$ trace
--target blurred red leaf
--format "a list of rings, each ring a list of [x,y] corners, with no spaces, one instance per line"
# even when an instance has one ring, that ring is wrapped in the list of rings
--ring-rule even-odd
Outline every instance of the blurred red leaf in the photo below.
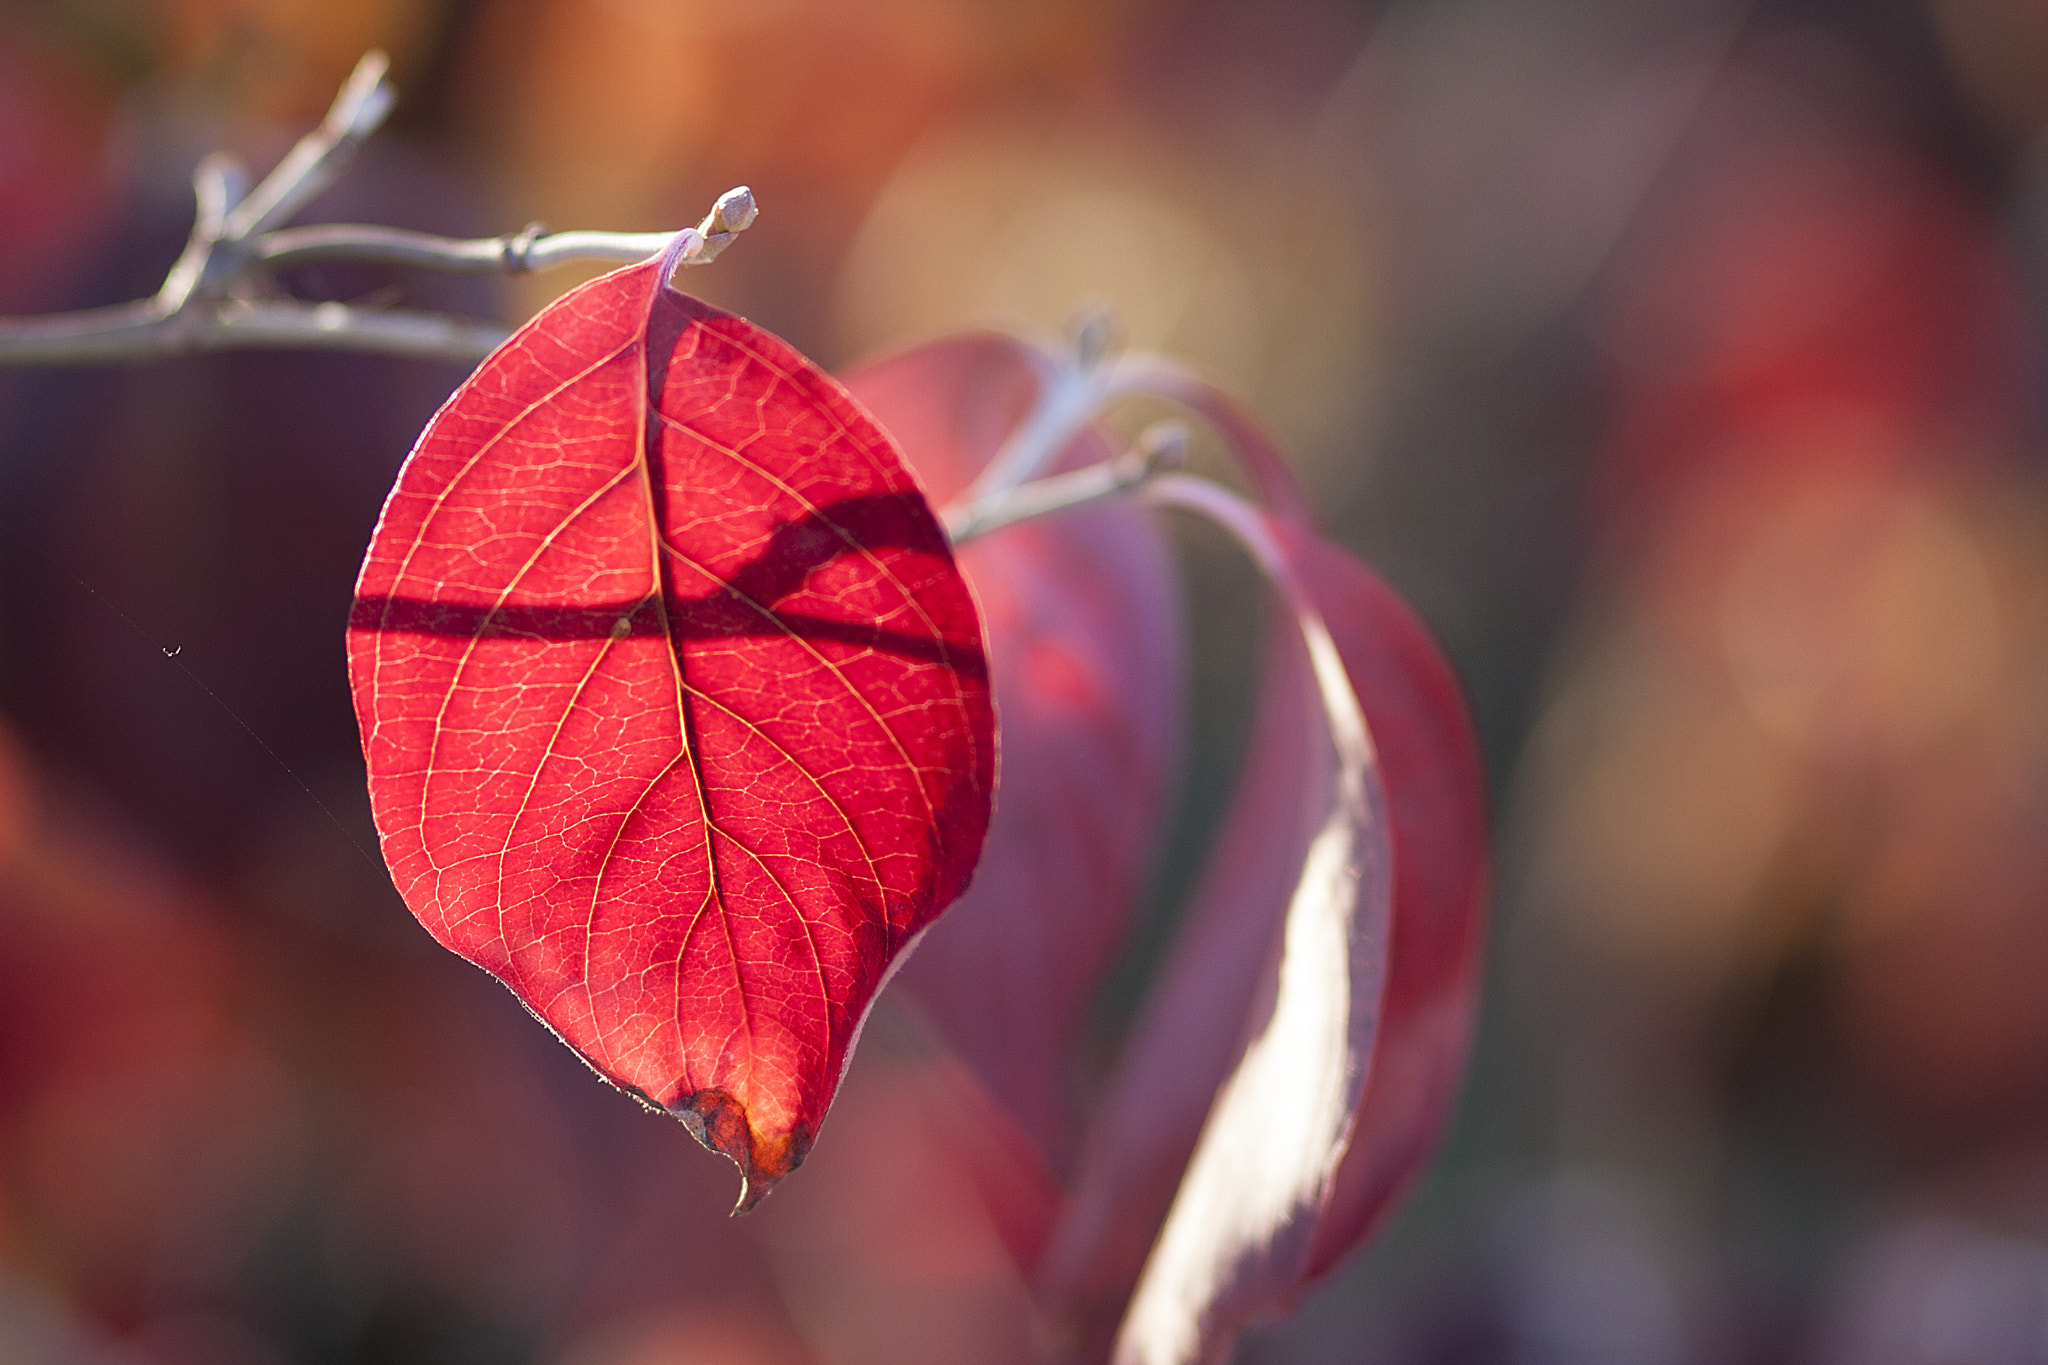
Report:
[[[1431,633],[1384,580],[1342,551],[1303,534],[1294,544],[1301,574],[1325,620],[1370,723],[1389,803],[1394,846],[1393,929],[1380,1033],[1354,1130],[1319,1227],[1307,1275],[1320,1276],[1360,1243],[1423,1169],[1456,1103],[1476,1018],[1478,973],[1488,887],[1487,820],[1482,759],[1460,686]]]
[[[1283,1310],[1299,1289],[1354,1247],[1421,1169],[1449,1114],[1463,1068],[1471,1028],[1486,867],[1483,786],[1474,738],[1455,679],[1426,631],[1393,591],[1362,565],[1298,527],[1270,519],[1266,523],[1307,600],[1326,623],[1372,732],[1390,815],[1394,874],[1385,996],[1355,1121],[1321,1207],[1279,1236],[1264,1265],[1210,1309],[1204,1335],[1213,1344],[1249,1320]],[[1334,761],[1298,627],[1287,618],[1275,622],[1244,774],[1179,941],[1134,1032],[1084,1156],[1075,1193],[1048,1255],[1043,1278],[1079,1333],[1102,1351],[1144,1267],[1218,1092],[1272,1006],[1284,924],[1311,845],[1327,822]]]
[[[351,677],[385,857],[408,904],[438,940],[497,976],[604,1076],[677,1116],[741,1167],[745,1208],[803,1159],[831,1100],[867,1008],[894,958],[966,885],[983,841],[994,780],[993,718],[978,616],[938,523],[892,443],[837,385],[778,339],[662,285],[666,260],[621,270],[565,295],[481,365],[430,424],[394,486],[363,566],[349,634]]]
[[[1283,524],[1210,482],[1175,476],[1149,488],[1152,500],[1202,514],[1229,531],[1261,566],[1295,624],[1312,686],[1300,703],[1321,720],[1318,750],[1326,758],[1284,803],[1300,813],[1302,854],[1278,932],[1240,945],[1268,964],[1247,1014],[1243,1049],[1219,1083],[1118,1332],[1114,1358],[1122,1365],[1184,1365],[1219,1359],[1242,1325],[1288,1306],[1304,1278],[1337,1165],[1344,1155],[1377,1040],[1391,932],[1393,847],[1374,746],[1355,692],[1301,573],[1299,549]]]
[[[12,15],[0,22],[0,126],[8,130],[0,150],[0,238],[9,248],[0,257],[0,311],[22,311],[39,306],[103,237],[117,193],[107,138],[118,93],[52,48],[32,41]]]
[[[1180,745],[1183,675],[1179,590],[1169,550],[1148,512],[1119,503],[1014,526],[972,543],[960,555],[986,620],[1003,736],[1003,784],[977,882],[906,964],[901,984],[1056,1166],[1069,1154],[1079,1114],[1069,1074],[1094,991],[1125,940],[1165,816]],[[845,382],[893,435],[937,498],[964,489],[1023,418],[1040,386],[1029,345],[1005,336],[981,335],[948,339],[860,369]],[[1073,444],[1064,464],[1092,463],[1110,454],[1101,436],[1090,429]]]
[[[1789,471],[1888,477],[1987,472],[2029,441],[2036,389],[2021,285],[2000,231],[1968,190],[1931,160],[1903,152],[1892,134],[1843,108],[1809,101],[1804,94],[1846,55],[1803,43],[1762,46],[1737,60],[1702,112],[1700,146],[1677,164],[1649,226],[1617,263],[1601,320],[1617,419],[1593,492],[1604,529],[1630,544],[1659,547],[1671,519],[1718,482],[1777,477]],[[1802,95],[1764,94],[1765,84],[1789,81]]]
[[[1044,1234],[1058,1199],[1031,1143],[956,1059],[937,1049],[913,1016],[891,1012],[898,1001],[892,988],[836,1104],[831,1140],[814,1157],[803,1179],[748,1227],[774,1261],[780,1298],[797,1322],[834,1319],[830,1340],[812,1339],[821,1359],[909,1365],[1047,1365],[1046,1333],[1021,1265]]]
[[[296,1112],[274,1057],[248,1027],[242,1013],[254,969],[245,942],[223,927],[219,906],[119,826],[46,779],[0,727],[0,1224],[11,1266],[27,1265],[99,1314],[121,1323],[215,1275],[256,1236],[299,1155]]]

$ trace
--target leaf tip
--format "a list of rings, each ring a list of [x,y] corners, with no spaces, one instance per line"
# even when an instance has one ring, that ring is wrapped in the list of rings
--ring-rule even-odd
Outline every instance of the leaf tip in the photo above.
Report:
[[[781,1180],[800,1166],[811,1148],[810,1134],[794,1127],[778,1134],[757,1132],[743,1103],[725,1090],[705,1089],[694,1092],[667,1108],[701,1145],[730,1159],[739,1167],[743,1183],[731,1215],[738,1216],[752,1210]]]

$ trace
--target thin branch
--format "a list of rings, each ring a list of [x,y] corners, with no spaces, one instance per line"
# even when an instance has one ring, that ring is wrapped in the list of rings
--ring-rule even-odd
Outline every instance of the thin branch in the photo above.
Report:
[[[612,233],[579,231],[542,235],[534,230],[485,239],[454,239],[410,230],[351,224],[325,224],[270,232],[253,244],[251,261],[270,268],[327,260],[351,260],[431,269],[452,273],[517,275],[581,259],[625,263],[642,260],[666,248],[674,233]]]
[[[361,60],[317,129],[305,136],[252,191],[245,170],[227,154],[210,155],[194,170],[195,221],[186,245],[154,297],[111,307],[28,318],[0,318],[0,366],[103,364],[148,361],[186,353],[243,348],[315,348],[473,362],[492,351],[510,333],[494,323],[447,315],[257,297],[268,273],[285,266],[323,260],[357,260],[458,273],[519,275],[578,261],[632,263],[659,254],[676,241],[676,233],[548,232],[537,223],[514,235],[469,240],[371,225],[282,226],[338,177],[387,114],[396,96],[385,79],[387,59],[374,50]],[[758,215],[752,192],[742,185],[721,195],[699,226],[687,229],[680,264],[701,265],[715,259]]]
[[[363,309],[339,303],[253,302],[231,301],[198,321],[180,349],[198,351],[257,348],[295,348],[375,353],[416,358],[474,362],[488,354],[509,336],[508,328],[455,315],[396,309]]]
[[[1027,350],[1040,372],[1041,388],[1029,414],[1004,442],[962,497],[970,503],[999,495],[1039,477],[1050,467],[1101,409],[1108,396],[1103,387],[1105,362],[1110,358],[1111,323],[1100,313],[1082,318],[1073,329],[1071,356],[1034,346]]]
[[[247,188],[247,170],[228,153],[215,153],[203,159],[195,169],[193,178],[196,206],[194,227],[181,254],[170,270],[154,301],[167,314],[183,306],[196,292],[210,271],[218,273],[217,260],[226,260],[217,248],[223,237],[227,215]]]
[[[338,303],[229,300],[165,314],[154,299],[44,318],[10,319],[0,326],[0,366],[92,365],[157,360],[191,353],[250,348],[326,349],[472,362],[489,353],[510,334],[502,326],[456,316],[405,310],[361,309]]]
[[[1068,325],[1069,345],[1066,351],[1035,345],[1027,349],[1042,382],[1031,411],[1007,438],[962,498],[966,501],[992,497],[1039,478],[1064,455],[1077,437],[1118,399],[1143,392],[1174,401],[1217,424],[1206,402],[1209,389],[1167,362],[1149,355],[1118,355],[1116,319],[1105,307],[1081,310]]]
[[[389,63],[385,53],[373,49],[360,60],[319,127],[301,139],[263,182],[229,213],[221,235],[224,240],[242,241],[288,221],[340,176],[365,140],[379,127],[395,102],[396,94],[386,79]]]
[[[1176,422],[1159,422],[1147,427],[1131,450],[1118,457],[1074,471],[1017,484],[977,498],[966,498],[943,511],[942,518],[949,539],[956,550],[999,528],[1097,502],[1141,488],[1162,474],[1181,468],[1185,463],[1188,441],[1187,428]]]
[[[1264,502],[1284,518],[1314,525],[1315,518],[1283,456],[1232,397],[1176,363],[1151,354],[1115,354],[1113,321],[1102,311],[1083,313],[1070,327],[1071,344],[1065,351],[1042,344],[1023,348],[1040,379],[1036,401],[960,499],[959,504],[999,506],[1005,492],[1043,482],[1042,476],[1066,457],[1078,437],[1120,400],[1137,395],[1163,400],[1200,419],[1234,457]]]
[[[156,298],[102,308],[32,318],[0,319],[0,365],[105,363],[118,360],[154,358],[159,352],[171,316]]]
[[[537,223],[518,233],[483,239],[455,239],[410,230],[351,224],[325,224],[270,232],[250,244],[250,260],[270,268],[323,260],[347,259],[474,274],[524,274],[578,261],[636,262],[661,253],[674,241],[674,232],[623,233],[592,231],[549,233]],[[704,221],[692,230],[701,245],[684,250],[682,264],[701,265],[713,260],[757,216],[751,191],[742,185],[721,195]]]

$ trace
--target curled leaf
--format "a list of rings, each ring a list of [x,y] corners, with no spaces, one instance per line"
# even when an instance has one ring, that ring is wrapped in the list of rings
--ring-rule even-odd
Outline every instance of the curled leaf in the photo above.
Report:
[[[1183,1293],[1132,1306],[1123,1346],[1130,1359],[1201,1359],[1223,1348],[1243,1323],[1284,1310],[1302,1286],[1353,1247],[1421,1169],[1451,1108],[1469,1040],[1485,866],[1483,792],[1475,745],[1455,681],[1428,633],[1385,584],[1349,556],[1282,520],[1261,517],[1247,529],[1265,537],[1269,572],[1292,589],[1295,610],[1274,625],[1245,771],[1179,942],[1137,1027],[1090,1139],[1076,1191],[1047,1259],[1045,1282],[1083,1337],[1106,1345],[1172,1204],[1186,1239],[1228,1232],[1228,1223],[1176,1199],[1176,1178],[1225,1109],[1210,1102],[1272,1012],[1282,942],[1311,886],[1316,841],[1327,840],[1341,780],[1340,751],[1325,734],[1331,679],[1316,676],[1298,620],[1321,619],[1369,723],[1390,819],[1393,865],[1390,940],[1353,935],[1353,951],[1386,952],[1386,986],[1374,1036],[1351,1057],[1360,1085],[1337,1161],[1317,1178],[1312,1162],[1298,1168],[1302,1189],[1320,1180],[1318,1201],[1303,1197],[1269,1243],[1238,1246],[1239,1268],[1201,1280],[1182,1272]],[[1264,1152],[1243,1158],[1249,1170],[1272,1159]],[[1166,1272],[1146,1267],[1148,1283]]]
[[[890,440],[840,387],[774,336],[666,287],[667,260],[621,269],[564,296],[494,353],[436,415],[398,477],[365,559],[349,627],[350,672],[385,858],[408,905],[438,940],[497,976],[605,1077],[678,1117],[742,1168],[744,1209],[804,1158],[833,1095],[868,1006],[895,957],[966,886],[984,837],[995,776],[993,720],[979,619],[937,521]]]
[[[1474,1029],[1488,887],[1488,830],[1481,756],[1458,681],[1428,630],[1387,583],[1341,550],[1305,535],[1292,535],[1294,552],[1371,723],[1388,797],[1395,861],[1393,930],[1380,1032],[1358,1117],[1319,1227],[1306,1277],[1322,1276],[1369,1235],[1426,1166],[1450,1118],[1465,1071]]]
[[[1180,1365],[1217,1358],[1238,1327],[1288,1301],[1306,1273],[1318,1222],[1351,1129],[1377,1037],[1390,927],[1393,853],[1371,735],[1334,643],[1286,545],[1268,516],[1204,481],[1175,477],[1154,485],[1153,499],[1207,515],[1241,541],[1279,591],[1300,633],[1332,757],[1326,781],[1310,785],[1306,804],[1314,825],[1280,933],[1272,995],[1255,1009],[1256,1030],[1214,1100],[1118,1334],[1115,1356],[1120,1365]]]

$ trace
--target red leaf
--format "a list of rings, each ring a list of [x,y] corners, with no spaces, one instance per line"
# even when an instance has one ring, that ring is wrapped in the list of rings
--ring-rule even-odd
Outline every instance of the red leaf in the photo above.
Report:
[[[1302,792],[1328,790],[1331,759],[1312,708],[1307,659],[1291,621],[1277,619],[1267,631],[1266,662],[1242,775],[1173,948],[1123,1050],[1103,1103],[1090,1126],[1072,1198],[1054,1234],[1044,1273],[1046,1288],[1082,1339],[1096,1344],[1084,1357],[1103,1356],[1170,1205],[1216,1092],[1247,1040],[1247,1016],[1260,981],[1271,970],[1270,949],[1307,850]]]
[[[1282,1310],[1294,1292],[1353,1247],[1421,1168],[1450,1112],[1470,1035],[1486,865],[1483,790],[1475,743],[1455,680],[1427,632],[1385,584],[1356,561],[1297,528],[1271,526],[1303,589],[1326,623],[1370,725],[1391,814],[1394,874],[1387,988],[1366,1086],[1324,1210],[1288,1238],[1299,1257],[1291,1281],[1268,1276],[1213,1314],[1204,1331],[1212,1343],[1251,1317]],[[1102,1344],[1139,1277],[1213,1100],[1273,996],[1277,940],[1310,845],[1323,821],[1331,755],[1309,682],[1309,662],[1292,621],[1276,621],[1245,773],[1182,935],[1126,1051],[1107,1106],[1094,1126],[1075,1197],[1049,1256],[1047,1280],[1086,1336]]]
[[[1095,989],[1124,942],[1165,817],[1180,741],[1183,669],[1178,586],[1168,547],[1148,512],[1123,503],[1093,507],[1011,527],[974,542],[960,554],[986,619],[1004,743],[1003,784],[976,884],[921,944],[899,983],[1056,1165],[1067,1157],[1077,1124],[1070,1071]],[[859,370],[845,382],[893,434],[934,493],[963,489],[1024,417],[1040,385],[1026,343],[985,334],[949,339]],[[1110,454],[1100,435],[1088,430],[1063,463],[1091,463]]]
[[[681,1117],[701,1140],[741,1165],[744,1209],[804,1158],[832,1097],[868,1006],[894,958],[967,884],[986,828],[994,775],[994,726],[978,619],[938,524],[891,442],[837,385],[774,336],[658,284],[665,263],[645,262],[581,287],[544,311],[480,367],[429,425],[391,492],[359,579],[349,641],[351,676],[386,860],[408,905],[439,941],[495,974],[606,1078]]]
[[[1287,803],[1300,811],[1307,837],[1282,924],[1259,955],[1269,964],[1249,1014],[1244,1049],[1218,1087],[1119,1331],[1115,1356],[1120,1365],[1186,1365],[1218,1359],[1241,1326],[1288,1305],[1306,1273],[1317,1230],[1361,1100],[1378,1034],[1391,929],[1391,836],[1373,741],[1346,670],[1299,571],[1301,559],[1284,526],[1210,482],[1175,475],[1150,486],[1150,500],[1202,513],[1226,529],[1252,554],[1294,618],[1314,689],[1303,701],[1319,716],[1330,762]]]
[[[118,182],[109,135],[114,94],[82,67],[66,62],[52,46],[30,41],[22,26],[10,22],[0,34],[0,117],[8,128],[8,154],[0,166],[0,239],[8,245],[0,261],[0,312],[29,311],[71,283],[65,276],[110,236],[107,212],[118,203]]]
[[[135,836],[43,776],[0,724],[0,1234],[12,1296],[26,1256],[34,1256],[38,1284],[97,1314],[127,1320],[204,1280],[224,1246],[263,1226],[299,1153],[292,1090],[240,1007],[260,973],[222,905],[185,880]],[[46,1359],[18,1333],[18,1307],[9,1303],[3,1356]]]
[[[1488,886],[1488,834],[1482,761],[1458,680],[1428,630],[1384,580],[1337,548],[1302,535],[1294,543],[1301,572],[1331,632],[1372,728],[1390,806],[1395,851],[1394,926],[1380,1034],[1358,1120],[1321,1222],[1307,1275],[1319,1277],[1361,1242],[1424,1169],[1456,1102],[1476,1017],[1478,973]]]

